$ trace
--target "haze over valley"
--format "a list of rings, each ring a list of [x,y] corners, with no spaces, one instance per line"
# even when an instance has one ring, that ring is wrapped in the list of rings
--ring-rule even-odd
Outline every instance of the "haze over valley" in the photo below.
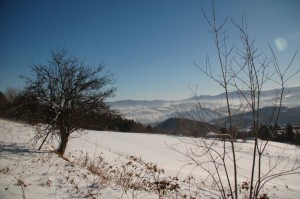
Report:
[[[224,93],[213,96],[203,95],[186,99],[170,101],[160,100],[149,101],[145,100],[126,100],[111,102],[109,104],[111,108],[116,110],[122,114],[126,118],[135,120],[144,124],[157,124],[169,118],[173,117],[186,118],[196,120],[203,120],[196,113],[200,111],[198,106],[200,101],[202,107],[210,114],[210,117],[206,114],[204,118],[206,122],[212,121],[212,117],[216,119],[226,116],[227,112],[225,105],[226,98]],[[300,87],[291,87],[284,90],[283,106],[286,107],[285,112],[286,112],[300,106]],[[274,106],[274,101],[279,95],[279,90],[275,89],[273,90],[263,91],[261,94],[261,101],[260,106],[262,108]],[[239,108],[242,100],[242,96],[236,92],[232,92],[229,96],[231,100],[232,108]],[[300,117],[293,116],[292,121],[293,123],[300,124]],[[286,121],[291,118],[286,119],[282,118],[282,121]]]

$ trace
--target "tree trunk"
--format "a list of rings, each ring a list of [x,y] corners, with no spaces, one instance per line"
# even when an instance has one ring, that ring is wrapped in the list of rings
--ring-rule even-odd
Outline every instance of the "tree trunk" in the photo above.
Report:
[[[65,130],[61,130],[60,132],[60,136],[61,140],[60,144],[57,150],[57,154],[62,157],[63,157],[65,151],[67,146],[68,138],[69,137],[66,131]]]

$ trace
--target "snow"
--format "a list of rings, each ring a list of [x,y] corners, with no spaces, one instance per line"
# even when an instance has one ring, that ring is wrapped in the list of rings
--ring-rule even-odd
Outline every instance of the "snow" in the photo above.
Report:
[[[182,142],[200,142],[200,139],[196,139],[163,135],[132,133],[122,133],[102,131],[87,131],[82,136],[70,139],[67,147],[66,156],[69,162],[64,159],[60,158],[54,153],[50,152],[56,146],[49,143],[40,151],[36,150],[37,146],[33,145],[30,141],[34,135],[36,128],[20,123],[16,123],[0,119],[0,198],[22,198],[22,188],[26,197],[31,199],[40,198],[82,198],[87,197],[92,198],[92,194],[97,198],[132,198],[129,193],[125,194],[120,186],[112,182],[108,183],[102,182],[101,184],[99,177],[94,175],[85,167],[78,163],[87,155],[95,159],[99,156],[103,157],[105,162],[116,167],[129,161],[131,156],[137,157],[145,162],[151,162],[165,170],[165,176],[177,176],[181,179],[185,179],[189,175],[195,176],[198,181],[194,183],[199,187],[193,189],[199,191],[197,198],[218,198],[218,193],[214,187],[210,182],[206,182],[207,177],[202,170],[189,165],[184,167],[188,162],[186,158],[181,154],[170,148],[173,146],[180,151],[185,152],[190,147]],[[269,193],[270,198],[299,198],[300,194],[300,180],[299,174],[278,178],[265,186],[264,190]],[[265,173],[274,160],[278,154],[283,157],[289,157],[282,159],[282,164],[277,169],[288,168],[290,164],[296,161],[295,155],[299,154],[299,148],[285,144],[270,142],[267,148],[268,157],[263,160],[263,168]],[[253,141],[249,141],[245,143],[237,142],[236,146],[238,162],[239,179],[239,183],[249,180],[251,169],[252,159]],[[213,146],[218,150],[222,150],[222,143],[209,138],[207,142],[214,142]],[[158,198],[157,194],[151,193],[141,193],[140,198]],[[182,187],[189,192],[185,184],[182,181]],[[228,162],[230,172],[232,172],[232,164]]]

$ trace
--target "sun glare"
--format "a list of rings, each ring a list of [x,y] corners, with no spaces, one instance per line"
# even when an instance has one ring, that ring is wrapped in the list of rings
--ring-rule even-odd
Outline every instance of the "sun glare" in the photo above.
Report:
[[[274,41],[278,51],[280,52],[284,51],[287,47],[287,41],[283,38],[276,38]]]

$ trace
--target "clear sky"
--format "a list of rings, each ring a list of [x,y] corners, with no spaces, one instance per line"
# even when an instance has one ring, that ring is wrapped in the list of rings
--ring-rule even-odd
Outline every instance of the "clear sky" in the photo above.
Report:
[[[217,94],[223,91],[219,87],[201,73],[194,65],[194,60],[198,65],[205,64],[206,55],[213,55],[215,51],[212,35],[208,31],[209,27],[204,19],[201,8],[201,2],[208,15],[211,10],[210,1],[182,0],[127,0],[105,0],[93,1],[65,0],[61,1],[55,0],[0,0],[0,90],[5,91],[7,87],[23,88],[24,82],[18,75],[31,75],[29,67],[30,63],[45,63],[50,56],[50,51],[58,47],[65,47],[89,64],[105,63],[106,69],[114,74],[117,81],[116,86],[118,90],[113,100],[132,99],[143,99],[147,100],[160,99],[176,100],[191,97],[189,86],[194,89],[198,83],[199,94]],[[294,0],[263,0],[239,1],[227,0],[229,1],[215,1],[217,17],[221,20],[228,16],[240,23],[243,14],[247,16],[248,27],[251,37],[255,39],[257,45],[263,50],[267,50],[268,42],[272,45],[278,57],[284,64],[300,46],[300,0]],[[233,25],[227,26],[231,41],[238,40],[237,32],[233,32]],[[300,76],[296,75],[287,86],[300,86]],[[300,66],[300,52],[292,69],[297,70]]]

